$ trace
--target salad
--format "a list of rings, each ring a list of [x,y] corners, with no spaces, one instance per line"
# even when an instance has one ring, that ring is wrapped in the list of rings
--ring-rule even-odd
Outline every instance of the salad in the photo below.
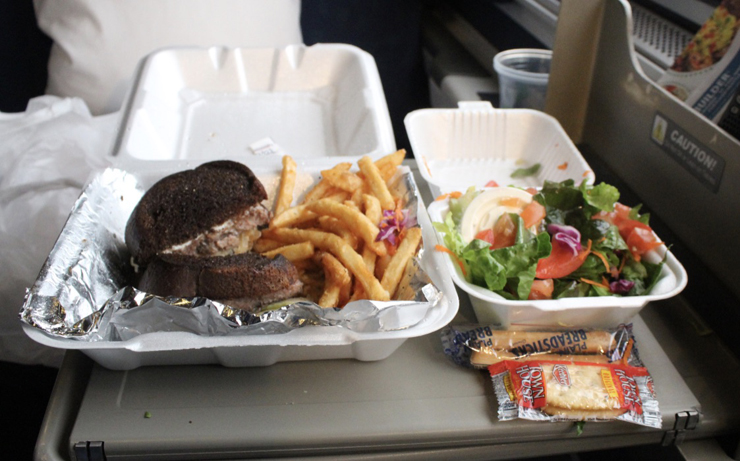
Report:
[[[649,214],[639,214],[640,206],[631,208],[619,203],[619,190],[608,184],[589,185],[584,182],[577,186],[572,179],[561,182],[546,182],[541,190],[498,187],[476,190],[473,186],[464,193],[453,193],[443,197],[449,200],[449,211],[442,222],[435,222],[434,227],[443,237],[444,245],[437,245],[436,250],[449,253],[468,282],[487,288],[507,299],[516,300],[595,296],[637,296],[647,294],[657,282],[666,258],[654,264],[645,260],[644,255],[662,244],[656,237],[649,225]]]

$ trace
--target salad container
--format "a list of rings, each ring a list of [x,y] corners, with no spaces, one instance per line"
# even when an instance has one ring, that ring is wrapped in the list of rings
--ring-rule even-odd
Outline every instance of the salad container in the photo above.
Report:
[[[687,274],[683,266],[663,244],[641,256],[645,261],[655,264],[666,258],[656,283],[646,295],[630,296],[604,296],[572,297],[542,300],[509,300],[486,288],[469,283],[465,278],[460,268],[449,255],[445,255],[445,264],[456,286],[468,294],[477,319],[480,323],[496,325],[508,329],[529,329],[543,327],[575,327],[610,328],[620,324],[629,322],[648,302],[669,298],[681,292],[687,283]],[[434,201],[428,208],[429,215],[432,222],[443,223],[449,210],[449,199]],[[437,232],[438,244],[444,245],[442,234]]]
[[[459,109],[422,109],[411,112],[404,119],[411,146],[422,176],[429,184],[433,196],[460,190],[461,187],[475,186],[480,189],[493,180],[500,186],[539,187],[547,180],[559,182],[570,178],[579,183],[585,179],[589,184],[594,182],[594,173],[556,119],[540,111],[529,109],[494,109],[489,102],[478,101],[474,102],[459,102]],[[519,170],[522,175],[511,174]]]

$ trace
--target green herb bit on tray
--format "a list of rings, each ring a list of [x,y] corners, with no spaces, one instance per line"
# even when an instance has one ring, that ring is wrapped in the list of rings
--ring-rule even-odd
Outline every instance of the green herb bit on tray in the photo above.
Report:
[[[541,163],[536,163],[530,167],[524,168],[519,168],[513,171],[510,176],[512,178],[521,178],[531,176],[535,176],[541,168]]]

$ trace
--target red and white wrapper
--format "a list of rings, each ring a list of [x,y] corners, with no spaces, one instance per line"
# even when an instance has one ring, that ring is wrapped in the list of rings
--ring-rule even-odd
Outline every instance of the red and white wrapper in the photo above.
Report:
[[[488,367],[499,404],[498,415],[499,420],[510,420],[518,418],[541,421],[600,421],[619,420],[659,429],[662,427],[662,420],[652,378],[647,369],[618,363],[596,363],[550,360],[534,360],[520,361],[506,360]]]

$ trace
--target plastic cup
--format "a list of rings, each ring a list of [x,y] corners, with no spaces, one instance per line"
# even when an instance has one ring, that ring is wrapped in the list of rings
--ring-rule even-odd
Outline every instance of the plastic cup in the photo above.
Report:
[[[528,108],[540,110],[544,109],[552,55],[551,50],[531,49],[513,49],[497,53],[494,57],[494,68],[497,73],[499,82],[499,107],[504,108]]]

